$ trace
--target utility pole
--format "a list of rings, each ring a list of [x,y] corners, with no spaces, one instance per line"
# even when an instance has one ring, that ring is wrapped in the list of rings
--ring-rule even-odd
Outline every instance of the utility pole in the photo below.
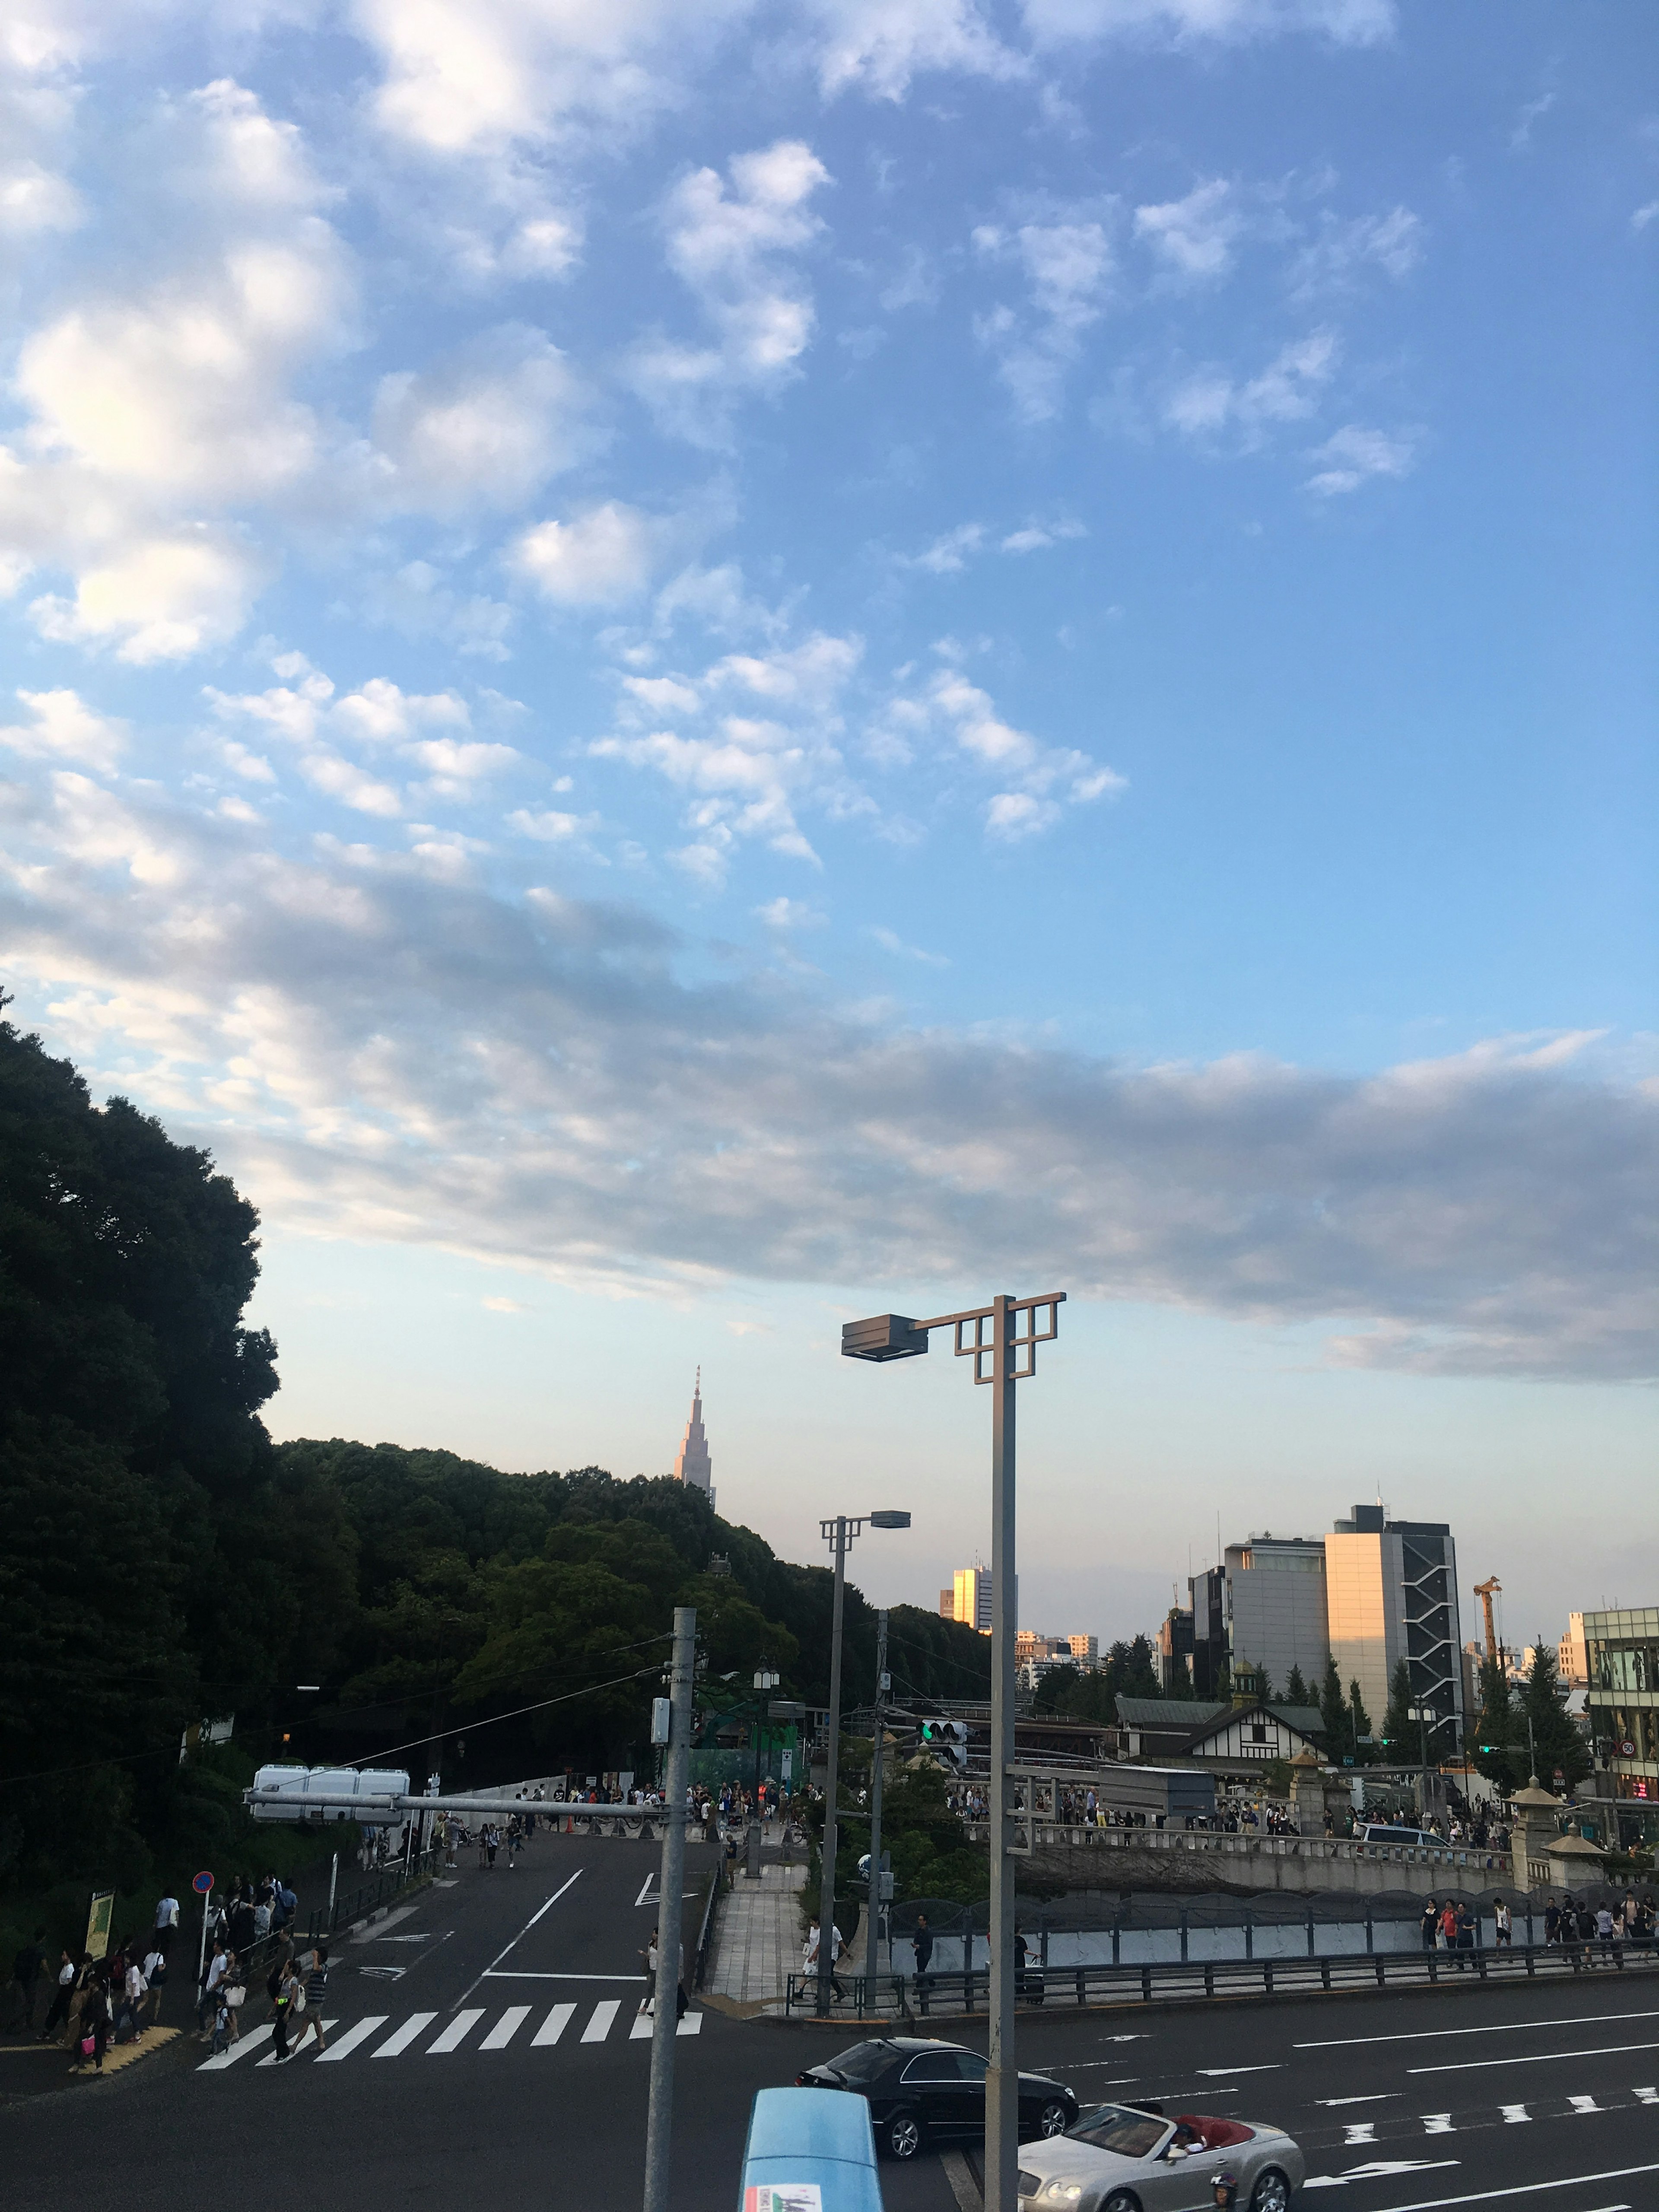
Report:
[[[843,1515],[822,1525],[832,1545],[834,1565],[830,1692],[825,1807],[821,1864],[817,2012],[828,2017],[832,2008],[834,1965],[835,1873],[837,1843],[838,1764],[841,1720],[845,1562],[848,1540],[848,1518]]]
[[[1016,2212],[1018,2192],[1018,2075],[1015,2045],[1015,1864],[1009,1846],[1009,1771],[1016,1752],[1015,1661],[1018,1624],[1016,1570],[1016,1374],[1014,1302],[1004,1294],[992,1301],[992,1543],[993,1610],[990,1769],[989,2023],[985,2145],[985,2203],[988,2212]]]
[[[888,1685],[887,1661],[888,1611],[878,1610],[877,1672],[871,1810],[872,1826],[866,1910],[865,2012],[872,2008],[878,1966],[878,1934],[884,1887],[882,1878],[882,1815],[884,1763],[884,1693]]]
[[[643,2212],[668,2212],[674,2066],[681,1961],[681,1931],[695,1664],[696,1610],[682,1607],[675,1609],[672,1668],[670,1738],[667,1748],[665,1816],[658,1914],[658,1965],[655,1980]]]

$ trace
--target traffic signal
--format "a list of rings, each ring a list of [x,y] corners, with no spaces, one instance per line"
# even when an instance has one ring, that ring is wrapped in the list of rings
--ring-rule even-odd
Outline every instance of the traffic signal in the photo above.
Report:
[[[919,1729],[921,1748],[930,1751],[959,1771],[965,1771],[967,1764],[967,1726],[963,1722],[936,1719],[922,1721]]]

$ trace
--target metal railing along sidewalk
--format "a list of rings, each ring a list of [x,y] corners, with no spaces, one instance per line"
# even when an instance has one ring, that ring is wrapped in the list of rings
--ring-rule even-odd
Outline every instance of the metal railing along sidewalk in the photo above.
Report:
[[[1300,1959],[1223,1960],[1029,1968],[1019,1978],[1018,2002],[1022,2008],[1042,2005],[1081,2007],[1384,1988],[1437,1986],[1652,1970],[1659,1960],[1652,1944],[1581,1942],[1461,1950],[1335,1954]],[[885,2017],[915,2022],[939,2016],[971,2016],[985,2010],[988,1995],[988,1969],[933,1972],[920,1978],[880,1976],[868,1988],[862,1974],[840,1977],[846,1996],[831,2012],[861,2019]],[[816,2016],[817,1978],[791,1973],[783,1999],[785,2017]]]

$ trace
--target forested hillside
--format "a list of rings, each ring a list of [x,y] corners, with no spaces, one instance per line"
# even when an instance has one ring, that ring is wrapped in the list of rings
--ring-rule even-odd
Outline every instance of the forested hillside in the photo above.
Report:
[[[350,1761],[386,1754],[416,1772],[435,1743],[447,1788],[564,1766],[645,1766],[645,1714],[675,1604],[697,1606],[710,1698],[745,1688],[758,1658],[778,1667],[787,1695],[827,1697],[830,1572],[780,1561],[760,1536],[718,1519],[700,1493],[668,1480],[616,1480],[600,1469],[511,1474],[445,1453],[336,1441],[272,1443],[259,1412],[278,1389],[276,1345],[241,1321],[258,1276],[257,1214],[204,1152],[180,1146],[123,1099],[96,1109],[75,1068],[0,1019],[0,1923],[41,1909],[59,1920],[94,1883],[131,1893],[247,1842],[237,1787],[267,1758]],[[901,1690],[974,1696],[989,1682],[986,1641],[922,1610],[892,1613],[890,1666]],[[873,1687],[874,1616],[848,1588],[847,1694],[856,1704]],[[181,1737],[204,1717],[235,1716],[233,1745],[179,1759]]]

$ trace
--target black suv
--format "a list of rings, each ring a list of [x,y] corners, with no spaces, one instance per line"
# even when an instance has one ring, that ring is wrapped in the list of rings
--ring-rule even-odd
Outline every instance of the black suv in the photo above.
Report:
[[[927,2142],[984,2135],[987,2061],[981,2054],[943,2041],[896,2036],[862,2042],[797,2076],[798,2086],[839,2090],[861,2095],[868,2100],[878,2148],[903,2160],[915,2157]],[[1019,2077],[1019,2131],[1022,2139],[1058,2136],[1077,2121],[1079,2106],[1066,2085],[1040,2075],[1022,2073]]]

